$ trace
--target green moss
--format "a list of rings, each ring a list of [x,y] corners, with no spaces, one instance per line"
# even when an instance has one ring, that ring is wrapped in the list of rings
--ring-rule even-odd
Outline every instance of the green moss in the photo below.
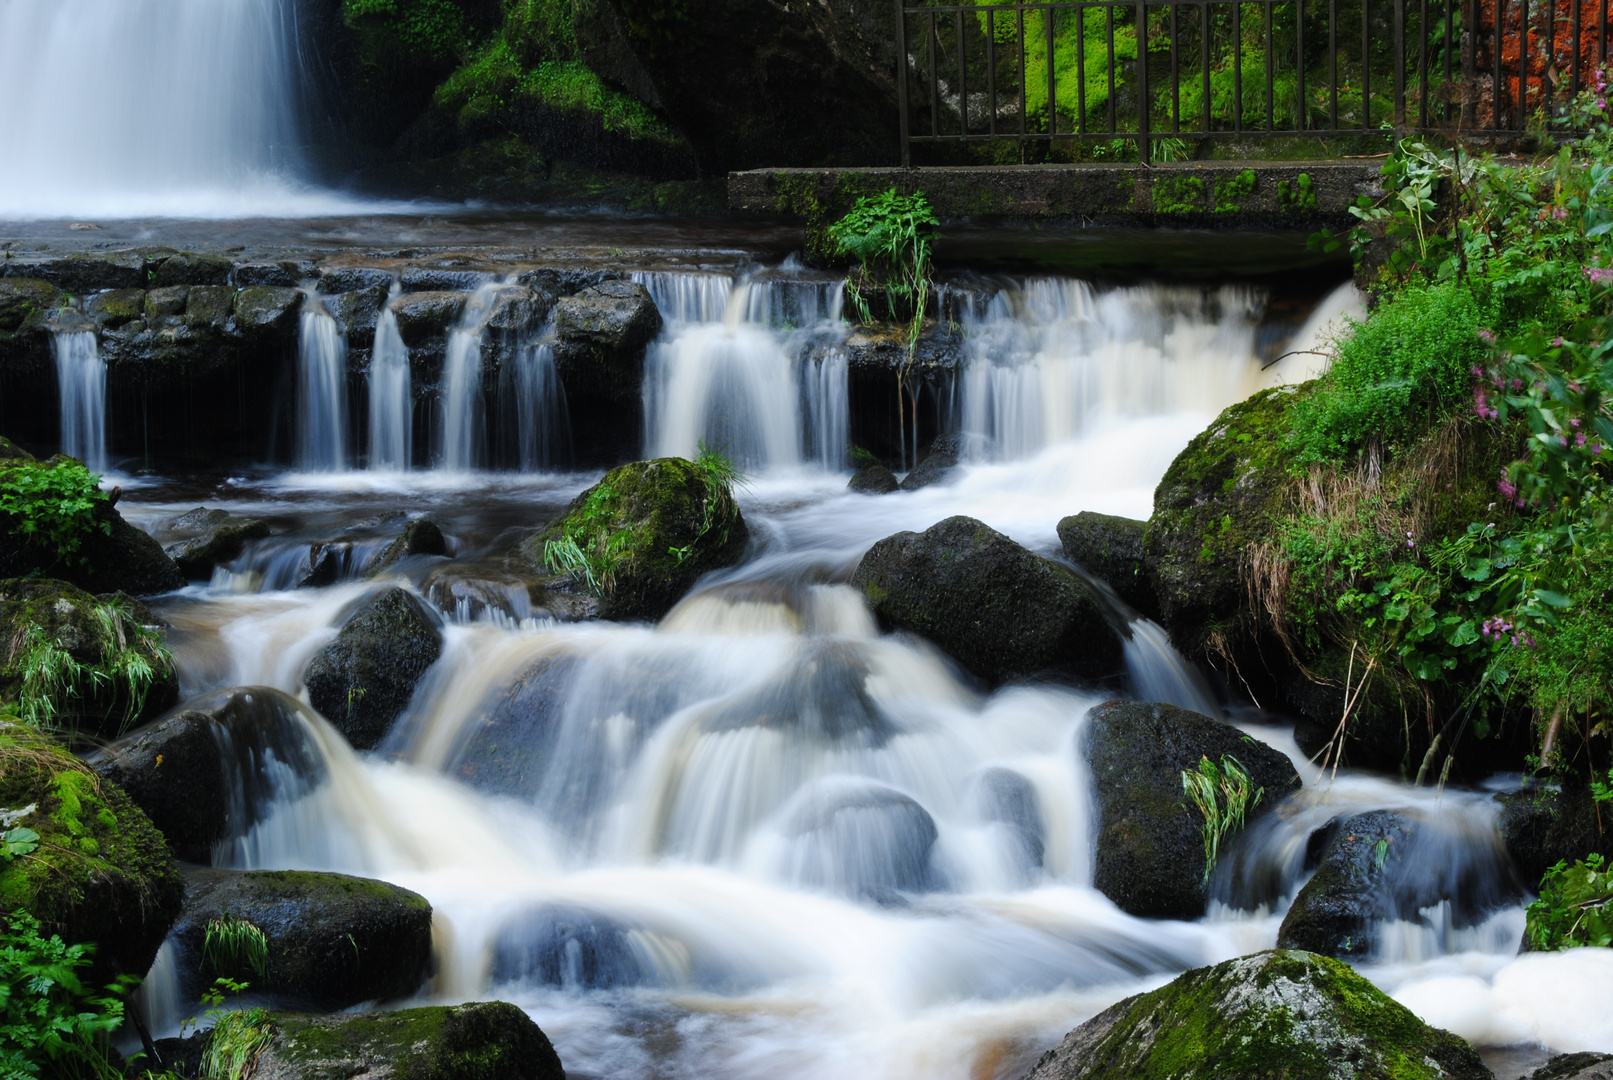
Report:
[[[398,1080],[501,1080],[509,1076],[560,1077],[560,1063],[547,1039],[521,1010],[505,1002],[481,1002],[454,1007],[438,1006],[328,1017],[282,1014],[272,1016],[276,1034],[266,1056],[277,1065],[287,1063],[301,1075],[347,1075],[352,1062],[385,1063],[384,1071]]]
[[[1201,177],[1189,175],[1162,175],[1155,178],[1152,188],[1153,208],[1155,213],[1173,215],[1197,212],[1205,209],[1206,185]]]
[[[347,26],[369,37],[370,48],[365,50],[373,62],[380,62],[381,54],[400,51],[407,59],[435,64],[450,60],[468,45],[472,30],[459,7],[449,0],[342,0],[342,17]]]
[[[1278,200],[1280,209],[1289,212],[1315,212],[1318,208],[1318,202],[1311,178],[1305,173],[1299,173],[1293,183],[1282,179],[1278,184]]]
[[[1258,177],[1253,169],[1245,169],[1232,178],[1216,183],[1214,192],[1216,213],[1235,213],[1241,210],[1243,202],[1254,192]]]

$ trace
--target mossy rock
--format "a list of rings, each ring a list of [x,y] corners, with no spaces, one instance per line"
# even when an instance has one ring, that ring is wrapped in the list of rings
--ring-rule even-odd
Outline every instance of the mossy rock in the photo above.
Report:
[[[1492,1080],[1475,1049],[1455,1035],[1429,1026],[1340,961],[1298,951],[1272,950],[1189,971],[1158,990],[1123,1000],[1068,1034],[1060,1045],[1042,1057],[1025,1080],[1335,1080]]]
[[[338,729],[356,749],[370,749],[378,745],[394,721],[405,711],[420,679],[442,653],[440,617],[415,594],[401,587],[386,587],[368,596],[354,609],[334,641],[314,655],[304,672],[310,703]]]
[[[22,717],[61,732],[74,741],[111,738],[167,710],[178,699],[177,673],[158,636],[144,628],[154,623],[150,611],[134,599],[120,595],[94,596],[68,583],[50,578],[11,578],[0,581],[0,699],[16,703]]]
[[[182,980],[193,998],[221,975],[250,983],[253,991],[285,1006],[333,1010],[413,995],[428,977],[431,961],[431,905],[423,896],[386,882],[340,874],[305,871],[243,871],[208,869],[189,873],[183,909],[170,938],[179,952]],[[227,915],[252,923],[263,933],[267,944],[267,974],[255,970],[247,960],[205,948],[209,924]]]
[[[107,290],[90,298],[85,305],[85,313],[102,329],[116,328],[143,318],[145,293],[138,289]]]
[[[43,733],[18,723],[0,722],[0,805],[11,825],[30,828],[41,836],[36,850],[0,864],[0,911],[27,910],[40,920],[46,933],[57,933],[70,942],[96,942],[94,976],[86,981],[94,985],[119,972],[144,975],[180,910],[185,886],[164,838],[121,789],[97,776],[89,767]]]
[[[534,567],[544,567],[545,545],[572,537],[585,548],[607,544],[618,553],[613,583],[600,596],[600,617],[616,620],[655,620],[665,615],[704,574],[738,563],[750,537],[741,512],[731,496],[713,491],[700,467],[682,458],[662,458],[626,464],[608,472],[601,482],[578,496],[559,519],[521,545],[522,556]]]
[[[94,593],[125,592],[134,596],[147,596],[179,589],[185,585],[185,576],[153,537],[126,521],[107,500],[96,499],[90,510],[94,520],[74,558],[64,558],[53,548],[40,543],[22,529],[23,523],[16,515],[0,514],[0,577],[51,575]]]
[[[1613,855],[1613,839],[1604,832],[1597,806],[1587,785],[1582,782],[1565,786],[1562,790],[1541,789],[1497,794],[1494,798],[1502,807],[1497,820],[1497,829],[1520,875],[1529,883],[1538,883],[1547,869],[1560,861],[1572,864],[1593,853]]]
[[[303,294],[296,288],[266,284],[256,284],[243,287],[235,297],[234,317],[237,330],[244,336],[256,340],[290,336],[295,333],[304,299]]]
[[[1152,617],[1157,613],[1158,603],[1143,567],[1143,540],[1148,522],[1086,511],[1059,520],[1057,530],[1065,557],[1105,582],[1122,600],[1145,616]]]

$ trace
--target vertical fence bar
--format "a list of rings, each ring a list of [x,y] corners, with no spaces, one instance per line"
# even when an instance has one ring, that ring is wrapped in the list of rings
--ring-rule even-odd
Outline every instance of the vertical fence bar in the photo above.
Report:
[[[1503,54],[1503,35],[1505,0],[1494,0],[1495,10],[1495,20],[1491,37],[1493,106],[1492,129],[1503,130],[1503,102],[1502,97],[1504,78],[1502,54]]]
[[[1527,124],[1528,108],[1529,29],[1529,0],[1520,0],[1520,46],[1518,66],[1519,75],[1517,100],[1516,123],[1518,130],[1523,130]]]
[[[1117,121],[1115,101],[1116,89],[1115,21],[1116,7],[1112,4],[1105,8],[1107,15],[1108,83],[1107,117],[1109,133],[1114,134],[1117,130]]]
[[[1396,126],[1403,126],[1405,122],[1405,35],[1404,17],[1405,0],[1393,0],[1393,34],[1394,80],[1393,119]]]
[[[1243,0],[1233,0],[1232,6],[1233,20],[1234,57],[1233,62],[1233,131],[1242,134],[1243,103],[1242,98],[1241,63],[1242,29],[1241,22],[1241,9]]]
[[[1179,5],[1172,2],[1169,6],[1169,22],[1171,81],[1171,115],[1172,133],[1180,132],[1180,83],[1178,61],[1178,29],[1177,22]]]
[[[1337,0],[1329,0],[1329,55],[1330,59],[1329,76],[1330,93],[1329,114],[1329,129],[1335,132],[1339,129],[1338,110],[1338,93]]]
[[[1569,0],[1572,6],[1571,29],[1573,46],[1570,67],[1570,96],[1577,95],[1581,88],[1580,56],[1581,52],[1581,0]],[[1553,49],[1555,49],[1555,33],[1553,33]]]
[[[995,7],[987,7],[986,12],[986,45],[988,96],[988,131],[991,136],[996,137],[997,99],[997,83],[995,65],[995,34],[994,21]]]
[[[958,88],[960,119],[960,137],[966,140],[969,134],[969,124],[966,61],[964,14],[960,8],[955,14],[955,27],[957,39],[958,61]]]
[[[1367,131],[1372,129],[1370,101],[1371,66],[1370,5],[1369,0],[1362,0],[1362,39],[1361,62],[1361,90],[1362,130]]]
[[[1417,35],[1418,47],[1417,52],[1420,83],[1419,118],[1419,127],[1425,129],[1429,126],[1428,107],[1429,81],[1427,46],[1428,37],[1427,32],[1428,0],[1419,0],[1419,18]]]
[[[911,167],[908,89],[908,63],[906,47],[904,0],[894,0],[896,24],[897,80],[901,161],[903,169]]]
[[[1027,133],[1027,123],[1026,119],[1027,105],[1026,36],[1025,38],[1024,9],[1021,5],[1015,8],[1016,16],[1019,87],[1019,133],[1023,141]]]
[[[1203,79],[1203,131],[1208,134],[1212,129],[1211,102],[1210,44],[1210,34],[1209,1],[1205,0],[1200,6],[1201,17],[1200,22],[1201,39],[1200,44]]]
[[[1265,7],[1265,71],[1266,93],[1266,132],[1275,131],[1274,94],[1274,80],[1275,52],[1273,44],[1274,0],[1266,0]]]
[[[1050,154],[1057,131],[1055,56],[1055,9],[1049,6],[1042,9],[1044,14],[1047,57],[1047,91],[1049,135],[1048,147]]]
[[[1308,105],[1305,88],[1304,37],[1304,23],[1303,0],[1295,0],[1296,28],[1296,107],[1295,130],[1305,130],[1308,126]]]
[[[1440,116],[1442,123],[1449,123],[1451,116],[1450,88],[1452,84],[1453,12],[1455,0],[1445,0],[1444,23],[1442,105]]]
[[[1151,152],[1149,132],[1150,122],[1150,97],[1147,42],[1148,34],[1146,0],[1135,0],[1138,80],[1139,92],[1139,111],[1138,144],[1139,160],[1146,165],[1151,161]]]
[[[1085,7],[1076,8],[1077,20],[1077,97],[1078,107],[1074,127],[1079,134],[1086,134],[1086,106],[1084,57],[1085,53]]]
[[[1476,89],[1477,69],[1478,15],[1478,0],[1464,0],[1464,9],[1466,46],[1463,59],[1464,91],[1461,112],[1463,126],[1470,129],[1477,126],[1477,105],[1478,97]]]
[[[932,123],[931,132],[932,138],[938,138],[941,134],[939,115],[938,65],[939,53],[935,13],[930,11],[927,18],[928,39],[927,44],[929,79],[930,85],[929,90]]]
[[[1607,20],[1608,0],[1599,0],[1598,5],[1598,61],[1599,65],[1605,64],[1607,59]]]

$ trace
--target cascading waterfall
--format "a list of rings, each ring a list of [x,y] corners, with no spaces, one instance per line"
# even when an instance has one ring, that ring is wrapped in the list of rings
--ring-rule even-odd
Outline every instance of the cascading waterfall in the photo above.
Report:
[[[300,317],[298,373],[299,463],[304,471],[344,471],[348,466],[347,347],[345,335],[335,319],[316,304],[305,307]]]
[[[571,465],[571,434],[565,394],[551,346],[540,342],[527,342],[518,347],[514,357],[514,387],[515,391],[519,464],[523,473],[562,468]]]
[[[81,461],[92,471],[103,472],[107,469],[106,440],[106,366],[99,354],[97,335],[93,330],[59,332],[53,335],[52,343],[58,377],[61,439],[62,452]]]
[[[13,160],[30,162],[27,169],[6,169],[0,177],[0,216],[263,215],[328,211],[335,203],[312,193],[299,182],[303,166],[296,120],[299,75],[292,0],[12,0],[0,5],[0,66],[8,75],[0,95],[0,140]]]
[[[369,421],[369,469],[405,471],[411,467],[413,447],[413,405],[409,351],[402,339],[396,316],[389,304],[382,311],[375,333],[368,379]],[[400,286],[395,281],[388,300],[400,294]]]
[[[484,394],[482,388],[482,344],[486,321],[498,292],[498,282],[483,284],[470,296],[458,324],[449,335],[444,366],[441,398],[440,441],[437,457],[440,467],[452,471],[470,471],[485,463],[486,422]]]

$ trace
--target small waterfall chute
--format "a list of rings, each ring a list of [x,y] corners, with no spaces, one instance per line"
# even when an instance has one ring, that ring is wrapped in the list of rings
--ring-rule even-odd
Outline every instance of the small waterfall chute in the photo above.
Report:
[[[390,299],[399,295],[400,286],[395,282],[380,316],[372,349],[368,381],[369,411],[369,469],[407,471],[412,463],[413,441],[412,434],[413,406],[409,351],[402,338],[397,319],[390,305]]]
[[[339,472],[348,468],[347,359],[347,341],[341,327],[331,315],[314,303],[304,308],[299,326],[298,372],[299,463],[305,471]]]
[[[500,286],[496,281],[480,285],[470,296],[457,326],[450,332],[444,364],[441,395],[440,442],[437,458],[441,468],[451,471],[470,471],[484,466],[486,457],[486,408],[482,385],[483,371],[482,344],[486,325]]]
[[[551,345],[540,341],[522,343],[516,349],[513,359],[519,466],[524,473],[570,467],[572,446],[570,424],[565,394]]]
[[[97,335],[93,330],[64,330],[54,334],[52,341],[58,379],[62,452],[81,461],[92,471],[104,472],[107,466],[106,443],[106,366],[99,354]]]

